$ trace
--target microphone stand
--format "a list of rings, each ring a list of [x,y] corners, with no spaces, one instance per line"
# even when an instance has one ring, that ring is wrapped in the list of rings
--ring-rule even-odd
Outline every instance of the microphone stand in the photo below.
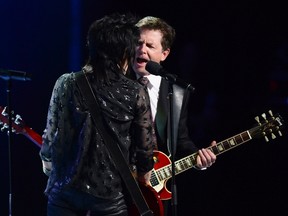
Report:
[[[168,95],[169,104],[168,115],[168,138],[167,136],[168,141],[168,145],[170,149],[171,153],[171,158],[170,156],[171,164],[171,170],[172,174],[171,181],[171,188],[172,198],[171,202],[172,210],[172,216],[176,216],[177,214],[177,204],[178,206],[177,197],[177,190],[175,178],[175,161],[176,145],[174,144],[173,119],[173,84],[170,80],[169,82]]]
[[[167,138],[168,148],[170,149],[171,157],[170,156],[171,164],[171,183],[172,203],[171,201],[172,209],[172,215],[175,216],[177,215],[177,191],[175,177],[175,164],[176,144],[174,138],[175,134],[173,128],[174,124],[173,119],[175,112],[174,114],[173,107],[173,84],[176,84],[181,87],[187,90],[193,91],[196,89],[190,84],[185,82],[184,80],[178,79],[176,75],[166,73],[166,72],[159,63],[152,61],[148,61],[145,67],[146,70],[155,75],[159,75],[168,80],[168,95],[167,95],[169,102],[168,100],[169,105],[168,105]]]
[[[171,183],[172,203],[171,201],[172,209],[172,216],[177,216],[177,207],[178,203],[177,198],[177,190],[175,176],[175,159],[177,144],[176,146],[177,140],[174,138],[177,138],[178,134],[174,129],[174,124],[175,124],[174,120],[176,120],[176,124],[180,123],[175,119],[175,115],[179,114],[179,119],[181,114],[182,113],[173,110],[173,92],[175,90],[178,92],[175,92],[174,97],[178,95],[179,93],[177,89],[176,88],[173,90],[173,84],[177,84],[179,86],[177,81],[175,77],[168,74],[162,77],[164,77],[164,78],[169,81],[168,92],[168,98],[169,102],[168,115],[167,132],[168,136],[167,139],[168,146],[171,152],[171,158],[170,156],[171,164]],[[194,87],[189,84],[187,84],[183,82],[182,81],[182,86],[185,90],[194,91],[195,89]],[[184,98],[183,97],[182,103],[184,102]],[[178,129],[178,126],[175,128]]]
[[[9,181],[9,216],[13,215],[12,214],[12,170],[11,172],[12,168],[11,161],[12,163],[11,156],[12,135],[12,123],[11,98],[11,88],[12,84],[11,79],[6,79],[7,81],[7,91],[6,89],[7,95],[7,103],[8,121],[8,163]]]
[[[0,69],[0,78],[7,80],[7,102],[8,122],[8,159],[9,179],[9,216],[13,215],[12,214],[12,164],[11,148],[12,142],[12,118],[11,99],[11,93],[12,79],[16,80],[25,81],[31,80],[30,74],[27,73],[22,71]]]

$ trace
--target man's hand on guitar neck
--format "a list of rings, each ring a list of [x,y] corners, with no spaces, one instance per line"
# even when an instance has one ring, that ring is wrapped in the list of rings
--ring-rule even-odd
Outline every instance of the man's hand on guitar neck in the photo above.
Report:
[[[214,164],[216,160],[216,155],[209,149],[211,148],[203,148],[198,151],[197,159],[197,165],[194,167],[197,169],[203,170],[207,168],[208,167],[212,166],[213,162]],[[214,146],[216,145],[216,141],[212,141],[210,146]]]

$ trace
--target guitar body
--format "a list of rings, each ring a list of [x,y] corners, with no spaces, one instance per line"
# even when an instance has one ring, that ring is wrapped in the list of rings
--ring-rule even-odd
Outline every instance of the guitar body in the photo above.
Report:
[[[158,194],[151,186],[142,184],[143,183],[139,183],[139,186],[144,197],[149,207],[153,213],[154,216],[164,216],[164,208],[161,200]],[[131,216],[140,216],[140,214],[137,207],[133,202],[129,207],[128,205],[128,215]]]
[[[164,167],[169,166],[171,165],[171,161],[169,157],[167,155],[160,151],[154,150],[154,169],[157,173],[157,170],[161,169]],[[169,179],[165,179],[158,182],[159,184],[152,187],[157,191],[157,192],[162,200],[166,200],[171,199],[172,193],[167,189],[166,184],[168,180]]]

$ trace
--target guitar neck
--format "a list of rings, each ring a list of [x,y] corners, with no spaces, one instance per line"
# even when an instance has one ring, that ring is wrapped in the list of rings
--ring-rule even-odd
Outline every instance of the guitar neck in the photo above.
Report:
[[[218,155],[227,151],[242,144],[251,140],[252,138],[249,131],[245,131],[239,134],[229,138],[219,143],[218,143],[214,146],[209,147],[210,150],[216,155]],[[196,163],[193,164],[196,165]]]
[[[28,127],[24,127],[24,128],[23,132],[20,132],[28,138],[35,144],[39,147],[41,147],[42,143],[42,137],[37,133],[35,131]]]
[[[244,132],[229,138],[218,143],[214,146],[209,147],[210,150],[216,155],[218,155],[227,151],[244,143],[247,142],[252,139],[251,135],[250,135],[249,131],[244,131]],[[198,152],[196,152],[179,160],[175,161],[175,174],[178,174],[183,172],[195,166],[197,163],[196,159],[198,155]],[[164,167],[157,170],[156,173],[160,181],[171,178],[172,176],[172,166],[171,164],[169,165]]]

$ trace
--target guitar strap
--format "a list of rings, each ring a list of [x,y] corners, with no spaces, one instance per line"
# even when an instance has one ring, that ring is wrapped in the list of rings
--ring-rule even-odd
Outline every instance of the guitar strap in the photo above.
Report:
[[[98,115],[101,111],[97,100],[94,94],[84,70],[80,72],[75,73],[75,78],[77,82],[81,92],[83,96],[86,96],[86,101],[90,110],[92,117],[93,118],[105,143],[110,152],[115,164],[118,168],[119,172],[127,187],[138,209],[141,216],[153,216],[153,212],[149,208],[136,180],[133,175],[126,160],[125,159],[120,148],[118,144],[116,146],[114,143],[118,143],[112,136],[108,134],[107,129],[104,124],[105,120],[103,119],[102,115]]]

